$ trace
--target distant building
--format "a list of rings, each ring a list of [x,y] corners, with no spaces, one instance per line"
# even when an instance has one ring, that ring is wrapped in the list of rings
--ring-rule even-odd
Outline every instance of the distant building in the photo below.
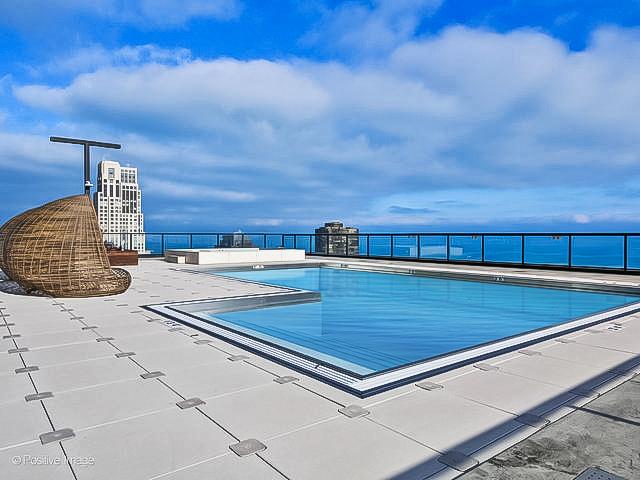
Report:
[[[350,255],[357,256],[359,253],[359,229],[352,227],[345,227],[342,222],[336,221],[325,223],[324,227],[315,228],[315,252],[332,255]]]
[[[138,173],[137,168],[129,167],[122,167],[117,161],[101,161],[98,166],[98,173],[94,203],[104,240],[118,247],[135,250],[141,253],[145,252],[144,218],[142,211],[141,193],[138,183]]]

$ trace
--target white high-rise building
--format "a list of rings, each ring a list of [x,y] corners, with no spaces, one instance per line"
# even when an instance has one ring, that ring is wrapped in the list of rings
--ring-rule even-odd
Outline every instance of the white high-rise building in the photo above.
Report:
[[[94,202],[101,230],[104,234],[104,240],[110,242],[115,246],[135,250],[141,253],[145,251],[144,220],[142,210],[141,194],[138,183],[138,173],[137,168],[129,167],[122,167],[117,161],[101,161],[98,166],[98,173],[96,189],[94,196]]]

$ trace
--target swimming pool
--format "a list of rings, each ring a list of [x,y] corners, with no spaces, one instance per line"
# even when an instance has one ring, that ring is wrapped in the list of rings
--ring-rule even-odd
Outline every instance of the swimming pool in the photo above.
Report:
[[[511,284],[500,281],[477,281],[340,268],[313,267],[213,272],[240,280],[288,287],[294,291],[320,292],[319,301],[234,311],[198,311],[195,318],[268,346],[267,355],[282,361],[329,378],[331,382],[353,386],[360,381],[359,394],[404,382],[409,378],[440,371],[526,345],[575,329],[603,321],[621,309],[632,311],[640,298],[632,294]],[[378,382],[366,380],[385,377]]]

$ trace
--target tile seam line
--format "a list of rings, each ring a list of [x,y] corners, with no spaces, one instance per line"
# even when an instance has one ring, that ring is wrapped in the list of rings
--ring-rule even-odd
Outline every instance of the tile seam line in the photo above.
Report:
[[[570,390],[577,388],[585,382],[581,382],[574,386],[570,386],[562,385],[551,382],[544,381],[526,376],[526,375],[510,372],[506,370],[500,369],[498,373],[504,373],[504,374],[537,382],[542,384],[559,388],[564,389],[568,389],[567,392],[568,394]],[[599,379],[602,377],[609,375],[616,376],[620,376],[610,372],[606,371],[589,378],[592,379]],[[599,383],[595,384],[595,386],[592,390],[606,383],[612,379],[607,379],[603,378]]]
[[[224,426],[219,422],[213,418],[206,412],[202,410],[202,406],[196,406],[195,409],[197,411],[203,416],[231,437],[237,442],[241,441],[240,437],[236,435],[228,428]]]
[[[443,452],[421,441],[411,437],[407,434],[406,434],[375,419],[367,415],[363,419],[381,427],[412,442],[420,445],[438,454],[443,455]]]
[[[174,403],[163,408],[152,410],[146,412],[117,419],[97,424],[87,426],[76,429],[73,429],[77,432],[84,432],[93,430],[107,426],[113,425],[157,414],[174,410],[177,408]]]
[[[69,458],[64,447],[61,442],[57,442],[60,447],[70,469],[75,480],[77,480],[77,476],[75,471],[69,460]],[[50,424],[53,431],[57,430],[56,428],[50,414],[47,409],[45,404],[41,399],[39,403],[40,403]],[[35,383],[34,386],[35,388]]]
[[[603,346],[584,343],[576,340],[575,343],[579,345],[589,346],[606,350],[613,351],[635,355],[640,355],[640,352],[635,352],[627,350],[623,350],[618,348],[606,347]]]
[[[257,452],[256,455],[259,458],[272,469],[285,479],[288,480],[292,480],[292,479],[278,468],[270,461],[264,456],[263,452]]]
[[[340,414],[336,414],[335,416],[328,417],[293,429],[289,431],[273,435],[265,438],[265,442],[267,442],[301,431],[326,423],[330,421],[342,418],[344,416]]]
[[[333,399],[314,390],[310,387],[302,384],[303,383],[297,382],[292,382],[295,386],[326,400],[340,407],[344,407],[347,406],[343,403]],[[336,387],[331,387],[334,388]]]
[[[602,368],[608,368],[601,365],[596,365],[592,363],[587,363],[583,361],[574,360],[566,359],[558,357],[551,355],[542,354],[543,357],[552,358],[550,359],[564,361],[578,365],[589,367]],[[635,365],[628,370],[630,370],[640,365],[640,360],[638,360],[638,363],[634,364]],[[629,355],[635,355],[630,352]],[[613,366],[612,369],[617,367]],[[584,345],[583,343],[579,345]],[[639,354],[634,354],[637,356]],[[622,353],[624,352],[619,352]]]
[[[148,478],[148,480],[156,480],[188,469],[221,458],[234,454],[231,452],[226,452],[188,465],[160,474]]]

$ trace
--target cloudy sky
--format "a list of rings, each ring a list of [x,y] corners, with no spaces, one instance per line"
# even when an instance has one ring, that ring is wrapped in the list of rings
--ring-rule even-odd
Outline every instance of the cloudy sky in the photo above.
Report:
[[[8,0],[0,2],[0,221],[40,203],[82,191],[81,148],[48,143],[49,135],[84,137],[123,143],[122,151],[94,150],[93,160],[112,159],[139,167],[147,231],[210,231],[241,228],[247,231],[304,231],[326,220],[340,219],[372,231],[640,230],[640,2],[636,0],[358,0],[347,2],[313,0]]]

